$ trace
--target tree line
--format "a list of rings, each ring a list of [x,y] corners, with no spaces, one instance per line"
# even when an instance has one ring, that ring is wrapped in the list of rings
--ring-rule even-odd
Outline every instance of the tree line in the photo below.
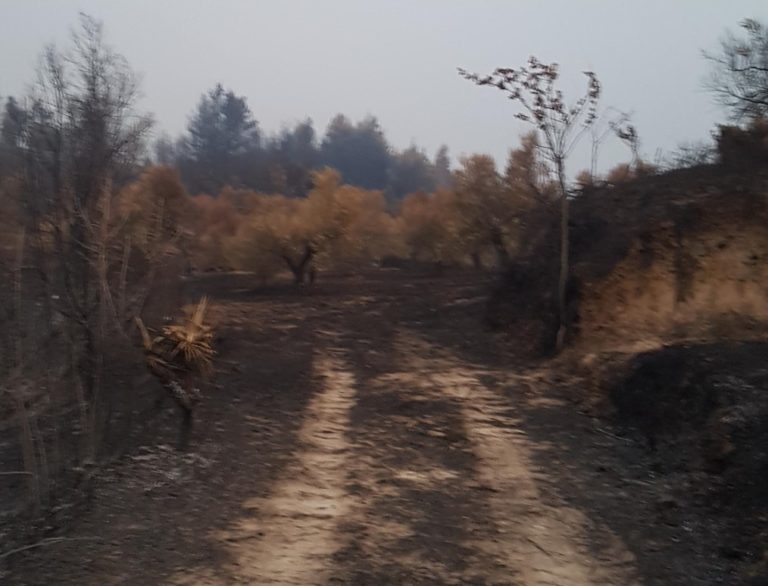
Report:
[[[214,194],[187,195],[178,168],[158,165],[147,166],[139,177],[115,195],[118,212],[126,221],[134,242],[145,242],[157,222],[158,208],[165,211],[163,217],[168,233],[165,240],[174,239],[192,270],[250,270],[266,282],[282,272],[290,273],[297,285],[314,279],[319,271],[331,268],[354,270],[395,257],[442,266],[466,266],[478,269],[504,266],[522,243],[531,210],[549,209],[554,199],[554,185],[544,172],[544,162],[538,159],[536,137],[532,133],[524,137],[520,147],[512,150],[504,172],[497,170],[495,160],[486,154],[462,157],[447,186],[431,191],[410,192],[393,209],[383,190],[367,189],[344,182],[341,173],[330,166],[310,172],[307,196],[299,198],[227,186]]]
[[[389,202],[397,202],[408,193],[431,190],[448,182],[451,164],[447,146],[440,147],[432,161],[418,145],[398,150],[389,143],[377,119],[371,115],[355,123],[340,113],[332,119],[323,136],[319,137],[310,118],[299,122],[271,136],[262,133],[244,98],[218,84],[201,97],[184,133],[176,139],[164,134],[153,143],[144,158],[158,163],[177,167],[189,193],[218,193],[225,185],[268,193],[281,193],[291,197],[303,197],[310,190],[310,173],[325,166],[333,167],[340,172],[344,182],[365,188],[383,190]],[[23,127],[35,106],[27,100],[8,97],[5,101],[2,119],[2,158],[7,169],[12,164],[12,153],[19,142]]]
[[[290,197],[303,197],[309,192],[311,173],[326,166],[336,168],[345,183],[364,188],[382,190],[389,202],[398,202],[405,194],[417,191],[429,191],[446,183],[451,172],[447,146],[440,147],[432,161],[416,144],[398,151],[388,141],[376,117],[368,116],[356,123],[341,113],[333,118],[322,136],[318,136],[311,119],[306,119],[271,136],[262,132],[244,97],[218,84],[203,95],[190,118],[186,131],[175,139],[164,135],[155,144],[155,157],[157,162],[178,167],[183,181],[190,193],[218,193],[225,185],[268,193],[280,193]]]

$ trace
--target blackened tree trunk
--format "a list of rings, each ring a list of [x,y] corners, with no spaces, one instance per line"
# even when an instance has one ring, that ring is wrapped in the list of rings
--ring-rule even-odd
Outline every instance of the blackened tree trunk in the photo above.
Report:
[[[499,269],[502,269],[509,264],[509,254],[505,245],[503,236],[499,230],[496,229],[492,231],[490,240],[497,257],[497,264]]]
[[[295,262],[287,253],[283,258],[293,275],[295,284],[300,285],[304,283],[309,268],[310,280],[314,283],[315,275],[315,271],[312,262],[316,252],[314,248],[311,244],[305,244],[304,252],[299,260]]]

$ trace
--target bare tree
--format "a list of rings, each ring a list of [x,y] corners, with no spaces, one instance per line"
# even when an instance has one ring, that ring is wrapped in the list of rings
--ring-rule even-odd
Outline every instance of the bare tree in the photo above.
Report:
[[[535,126],[542,138],[540,142],[544,155],[551,161],[556,173],[561,204],[560,225],[560,266],[557,293],[559,326],[556,338],[556,346],[558,350],[563,347],[567,330],[566,292],[569,274],[569,191],[567,186],[566,163],[568,157],[585,132],[590,128],[596,119],[601,87],[596,74],[590,71],[583,72],[588,79],[586,92],[571,105],[567,104],[561,90],[555,85],[559,77],[559,69],[556,63],[546,64],[532,56],[526,65],[519,68],[498,68],[491,75],[482,76],[459,69],[460,75],[478,85],[494,87],[502,91],[521,108],[516,117]]]
[[[705,81],[705,86],[714,96],[717,102],[726,108],[732,120],[737,121],[761,118],[768,115],[768,29],[761,23],[753,19],[745,19],[740,25],[744,32],[744,36],[738,37],[729,31],[720,42],[720,49],[716,52],[703,52],[704,57],[710,62],[711,67],[709,76]]]
[[[642,164],[640,153],[640,139],[636,127],[632,122],[630,114],[625,113],[610,123],[610,127],[619,139],[627,145],[633,155],[630,164],[630,169],[634,168],[634,171],[637,172]]]
[[[590,140],[590,164],[588,182],[593,183],[596,181],[600,150],[603,144],[609,136],[616,134],[617,129],[623,126],[630,119],[628,114],[610,107],[595,115],[595,119],[589,128]]]
[[[695,142],[685,142],[681,143],[670,153],[666,157],[664,161],[664,166],[669,169],[679,169],[711,164],[716,160],[717,152],[715,145],[711,142],[701,141]]]
[[[108,279],[115,265],[117,229],[112,203],[118,187],[133,173],[152,120],[135,112],[139,82],[124,59],[104,43],[101,23],[81,14],[80,28],[73,33],[71,47],[66,51],[49,46],[41,56],[37,79],[29,96],[23,101],[24,117],[15,140],[19,153],[19,164],[14,173],[18,187],[19,225],[24,238],[19,239],[15,298],[27,300],[15,312],[20,325],[15,334],[27,344],[16,352],[8,380],[24,380],[20,405],[45,388],[44,402],[62,407],[71,392],[79,414],[74,436],[81,438],[80,461],[92,461],[98,452],[100,429],[105,429],[109,412],[109,398],[102,391],[104,375],[104,350],[117,327],[117,313]],[[33,419],[24,434],[33,436],[38,447],[38,469],[47,475],[45,444]],[[46,352],[46,368],[35,371],[27,352]],[[39,377],[48,377],[52,384],[35,385]],[[30,307],[38,313],[30,318]],[[63,391],[57,397],[52,388]]]

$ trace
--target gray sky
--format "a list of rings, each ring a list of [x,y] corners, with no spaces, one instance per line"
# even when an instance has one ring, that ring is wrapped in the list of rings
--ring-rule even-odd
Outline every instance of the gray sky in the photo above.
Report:
[[[432,153],[442,142],[449,145],[452,155],[482,151],[503,160],[526,126],[513,118],[514,109],[499,91],[474,86],[456,75],[456,66],[485,73],[498,66],[521,66],[530,54],[560,63],[566,95],[574,95],[584,87],[580,71],[594,69],[604,86],[603,105],[633,112],[645,155],[652,159],[658,147],[666,151],[682,141],[703,139],[723,115],[700,86],[707,67],[700,55],[701,48],[714,48],[726,27],[734,29],[745,16],[768,21],[768,2],[761,0],[313,0],[0,0],[0,95],[21,94],[32,79],[37,56],[46,42],[64,44],[80,10],[104,21],[107,39],[143,76],[143,107],[155,114],[159,128],[175,133],[182,130],[201,93],[219,81],[246,97],[262,129],[272,131],[309,115],[321,133],[334,113],[342,112],[355,119],[370,113],[378,117],[391,142],[399,149],[414,141]],[[629,157],[627,149],[618,143],[604,147],[601,167]],[[586,166],[586,154],[578,153],[570,171]]]

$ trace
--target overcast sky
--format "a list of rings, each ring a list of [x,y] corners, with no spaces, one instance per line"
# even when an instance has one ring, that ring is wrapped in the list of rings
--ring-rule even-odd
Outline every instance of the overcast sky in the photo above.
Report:
[[[533,53],[543,60],[560,62],[566,95],[574,95],[584,87],[580,71],[593,69],[603,82],[603,105],[633,112],[645,155],[652,159],[657,149],[669,150],[682,141],[703,139],[723,116],[700,85],[706,69],[700,50],[715,47],[723,31],[748,16],[768,22],[767,0],[272,0],[0,0],[0,96],[23,94],[32,77],[37,56],[46,42],[64,44],[80,10],[103,21],[108,42],[124,55],[143,78],[143,107],[155,114],[159,128],[175,133],[182,130],[201,93],[219,82],[246,97],[262,129],[275,132],[283,125],[311,116],[320,132],[335,113],[342,112],[355,119],[371,114],[377,115],[391,142],[400,149],[414,142],[432,154],[441,143],[449,145],[452,155],[483,151],[503,160],[525,126],[513,118],[514,109],[499,91],[474,86],[457,76],[457,66],[484,73],[498,66],[518,66]],[[625,147],[617,144],[605,146],[601,166],[629,157]],[[572,163],[571,172],[586,165],[585,154]]]

